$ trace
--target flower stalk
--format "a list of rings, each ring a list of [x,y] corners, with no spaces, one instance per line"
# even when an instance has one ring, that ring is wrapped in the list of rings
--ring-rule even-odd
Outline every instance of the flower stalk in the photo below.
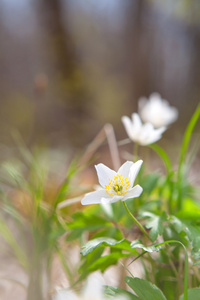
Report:
[[[124,200],[123,203],[123,204],[127,212],[132,219],[144,234],[151,242],[151,239],[146,231],[142,225],[133,215],[126,204]]]

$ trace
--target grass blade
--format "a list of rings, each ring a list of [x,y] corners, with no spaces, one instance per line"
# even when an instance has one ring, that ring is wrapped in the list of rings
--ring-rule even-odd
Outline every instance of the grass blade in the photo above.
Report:
[[[181,149],[179,161],[177,177],[178,187],[177,209],[177,210],[181,210],[182,206],[182,180],[184,175],[183,173],[183,169],[185,162],[186,156],[190,141],[192,133],[198,120],[200,116],[200,104],[199,104],[196,109],[187,127],[184,135],[182,144]]]
[[[153,144],[148,146],[152,149],[160,156],[164,163],[166,168],[167,174],[170,174],[172,171],[172,165],[170,160],[168,156],[164,150],[159,146],[157,144]]]

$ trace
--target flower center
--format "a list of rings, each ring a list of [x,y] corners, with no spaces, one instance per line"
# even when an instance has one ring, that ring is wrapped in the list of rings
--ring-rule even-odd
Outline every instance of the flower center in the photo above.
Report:
[[[121,195],[120,196],[125,194],[130,186],[130,184],[126,177],[124,178],[125,177],[121,174],[117,174],[112,181],[112,179],[109,179],[109,184],[107,185],[105,185],[106,193],[111,196],[117,195]]]

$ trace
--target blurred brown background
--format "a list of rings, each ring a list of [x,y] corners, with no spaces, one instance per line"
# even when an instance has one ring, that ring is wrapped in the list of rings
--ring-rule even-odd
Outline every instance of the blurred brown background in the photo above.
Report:
[[[173,134],[182,130],[187,123],[200,99],[200,0],[168,0],[164,1],[152,0],[30,0],[0,0],[0,130],[0,144],[13,145],[12,130],[18,130],[27,144],[38,143],[43,143],[49,146],[61,146],[71,145],[78,148],[88,143],[101,129],[104,124],[108,122],[113,124],[118,138],[126,138],[121,119],[122,114],[130,116],[133,111],[137,111],[137,102],[139,97],[144,96],[148,97],[152,92],[158,92],[180,111],[179,119],[174,125]]]

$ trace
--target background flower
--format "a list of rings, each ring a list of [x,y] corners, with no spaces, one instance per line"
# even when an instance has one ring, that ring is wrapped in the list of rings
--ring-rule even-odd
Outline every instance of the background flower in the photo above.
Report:
[[[132,121],[129,117],[125,116],[122,117],[122,122],[128,135],[131,140],[141,145],[146,145],[151,144],[157,141],[162,137],[162,133],[166,130],[166,127],[162,127],[157,129],[155,129],[151,123],[147,123],[143,124],[138,114],[133,112],[132,117]]]
[[[141,119],[145,122],[149,122],[153,124],[153,126],[157,128],[163,126],[167,126],[175,121],[178,117],[178,110],[174,107],[170,106],[168,102],[166,100],[162,99],[160,95],[158,93],[154,93],[150,95],[149,100],[147,98],[143,97],[139,99],[139,103],[138,104],[139,108],[139,112]]]
[[[53,300],[100,300],[104,300],[108,299],[104,297],[104,289],[103,285],[105,285],[105,283],[103,277],[98,273],[94,273],[96,274],[91,274],[88,278],[84,287],[80,294],[76,294],[75,292],[65,289],[57,290],[57,292]],[[114,298],[117,300],[128,300],[130,299],[126,296],[121,296],[121,295]]]

